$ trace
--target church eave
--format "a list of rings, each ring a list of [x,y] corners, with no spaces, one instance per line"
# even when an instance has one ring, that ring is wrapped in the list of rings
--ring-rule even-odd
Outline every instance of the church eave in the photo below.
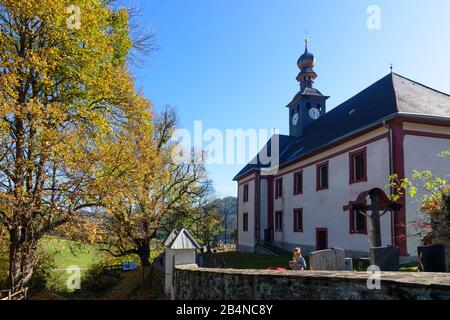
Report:
[[[288,108],[291,107],[292,104],[296,104],[302,97],[306,97],[315,99],[323,101],[329,100],[330,96],[328,96],[312,94],[298,93],[294,98],[289,104],[284,107]]]

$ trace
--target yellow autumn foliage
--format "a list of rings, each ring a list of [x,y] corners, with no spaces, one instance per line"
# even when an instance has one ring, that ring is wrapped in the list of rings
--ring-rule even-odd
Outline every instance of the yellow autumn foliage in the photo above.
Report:
[[[163,172],[153,137],[153,116],[150,102],[136,91],[133,79],[127,67],[127,56],[132,46],[130,34],[128,12],[123,9],[113,10],[105,0],[79,0],[75,2],[66,0],[2,0],[0,4],[0,220],[9,232],[12,254],[10,285],[14,290],[26,282],[34,264],[35,245],[43,235],[69,222],[65,232],[83,232],[90,242],[99,236],[95,224],[81,225],[74,218],[80,214],[89,215],[97,207],[110,208],[139,190],[149,177],[159,180],[157,173]]]
[[[442,191],[441,193],[437,193],[430,196],[421,206],[421,211],[425,213],[439,215],[437,214],[442,214],[445,212],[445,208],[446,206],[445,201],[446,197],[450,197],[450,186],[446,186]]]

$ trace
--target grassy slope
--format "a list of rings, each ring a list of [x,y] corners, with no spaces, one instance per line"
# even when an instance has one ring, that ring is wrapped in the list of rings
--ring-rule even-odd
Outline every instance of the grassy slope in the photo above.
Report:
[[[53,237],[45,237],[40,244],[41,248],[50,254],[54,256],[58,268],[64,269],[72,265],[76,265],[83,269],[84,268],[89,268],[93,264],[99,262],[101,259],[101,254],[94,246],[82,244],[75,244],[69,240]]]
[[[40,248],[54,258],[55,268],[52,272],[55,275],[54,283],[49,283],[54,287],[63,287],[69,276],[66,270],[69,266],[78,266],[81,270],[81,278],[92,265],[102,261],[102,253],[97,250],[94,246],[83,244],[77,244],[65,239],[54,237],[44,237],[39,244]]]

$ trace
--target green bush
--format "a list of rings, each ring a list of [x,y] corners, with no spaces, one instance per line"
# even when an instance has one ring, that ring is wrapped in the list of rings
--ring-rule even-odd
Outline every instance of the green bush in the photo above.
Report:
[[[54,290],[60,285],[60,279],[53,271],[57,266],[54,255],[43,250],[38,250],[37,255],[37,262],[30,283],[30,287],[34,291],[41,291],[45,289]]]
[[[112,288],[118,284],[121,279],[120,273],[118,276],[113,276],[105,272],[105,262],[101,262],[91,266],[83,275],[81,279],[80,290],[69,290],[65,287],[62,287],[56,292],[60,295],[66,298],[71,299],[95,299],[100,297],[104,295],[109,292]]]
[[[93,293],[105,293],[111,289],[117,284],[121,277],[116,277],[106,274],[104,270],[105,266],[104,263],[99,263],[92,266],[89,270],[85,275],[85,276],[82,280],[81,286],[83,290]]]
[[[0,241],[0,289],[6,288],[7,284],[8,273],[9,265],[9,253],[8,242],[7,233],[5,229],[4,228],[2,238]],[[1,232],[3,230],[0,230],[0,234]],[[1,225],[0,228],[2,228]]]

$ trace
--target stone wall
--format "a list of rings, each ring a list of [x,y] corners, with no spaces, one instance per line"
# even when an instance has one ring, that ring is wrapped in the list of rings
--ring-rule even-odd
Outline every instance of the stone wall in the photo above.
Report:
[[[164,296],[165,276],[164,267],[154,263],[151,267],[150,279],[150,283],[152,291],[156,296]]]
[[[321,299],[330,300],[355,299],[441,299],[450,300],[450,274],[436,273],[381,272],[381,288],[377,290],[369,290],[366,285],[369,274],[344,271],[286,271],[252,270],[220,269],[200,268],[195,265],[176,266],[175,275],[175,299],[180,300],[246,300],[261,299],[286,300],[293,299],[298,300]]]

